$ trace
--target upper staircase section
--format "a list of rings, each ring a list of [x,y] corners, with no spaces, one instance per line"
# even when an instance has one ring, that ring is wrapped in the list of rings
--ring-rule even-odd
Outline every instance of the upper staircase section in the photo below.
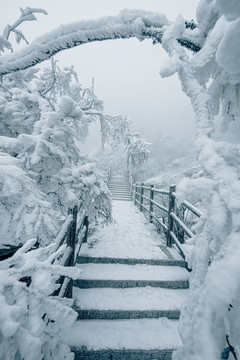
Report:
[[[111,197],[114,201],[115,200],[131,201],[130,186],[127,178],[123,176],[118,176],[114,175],[116,176],[111,176],[111,177],[108,183],[108,187],[111,193]]]

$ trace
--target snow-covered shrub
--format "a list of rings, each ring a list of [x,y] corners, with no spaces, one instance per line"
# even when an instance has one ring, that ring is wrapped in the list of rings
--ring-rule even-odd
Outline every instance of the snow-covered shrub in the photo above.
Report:
[[[56,288],[56,280],[61,274],[75,278],[79,275],[79,271],[75,268],[61,266],[52,262],[62,256],[66,250],[66,246],[62,245],[57,251],[56,244],[52,244],[45,247],[34,248],[36,244],[36,237],[27,241],[22,248],[17,251],[13,257],[0,263],[0,301],[1,305],[0,322],[0,358],[11,360],[19,359],[32,360],[73,360],[74,356],[65,342],[66,335],[77,316],[70,306],[58,297],[48,297]]]

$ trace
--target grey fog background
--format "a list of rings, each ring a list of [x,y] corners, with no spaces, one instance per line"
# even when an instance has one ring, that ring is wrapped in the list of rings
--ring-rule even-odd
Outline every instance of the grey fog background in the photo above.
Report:
[[[159,74],[161,63],[166,57],[164,50],[158,45],[153,46],[150,40],[140,42],[134,38],[127,40],[114,40],[84,45],[58,54],[55,58],[59,60],[59,64],[63,66],[74,65],[79,75],[80,83],[85,87],[90,87],[92,77],[95,77],[95,94],[105,102],[105,111],[111,115],[123,114],[129,117],[132,122],[132,130],[140,133],[147,141],[156,142],[170,134],[172,142],[180,138],[181,142],[190,145],[193,135],[194,115],[189,101],[181,90],[177,76],[165,79],[161,78]],[[1,0],[0,22],[2,31],[7,24],[12,24],[20,15],[19,7],[39,7],[45,9],[49,15],[37,14],[37,21],[23,24],[21,28],[26,38],[30,41],[60,25],[83,19],[96,18],[107,15],[117,15],[122,9],[129,8],[145,9],[167,14],[168,19],[173,20],[180,14],[188,20],[194,19],[198,0],[86,0]],[[99,135],[96,126],[91,131],[91,136],[82,151],[90,151],[100,144]],[[48,66],[47,61],[40,66]],[[13,34],[10,40],[14,43]]]

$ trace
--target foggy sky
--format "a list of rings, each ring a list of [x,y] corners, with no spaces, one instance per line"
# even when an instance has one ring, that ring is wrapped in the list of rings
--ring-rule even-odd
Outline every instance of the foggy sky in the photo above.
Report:
[[[176,76],[163,80],[158,73],[162,62],[166,56],[160,44],[153,46],[151,40],[140,42],[136,39],[128,40],[111,40],[103,42],[87,44],[58,54],[55,58],[59,60],[59,64],[63,66],[74,65],[79,75],[80,83],[85,87],[90,87],[92,76],[95,80],[95,94],[105,102],[105,111],[111,115],[123,114],[129,117],[132,122],[132,130],[138,132],[149,141],[155,141],[165,134],[171,133],[176,139],[180,137],[184,141],[191,139],[193,135],[194,115],[189,100],[181,90],[179,81]],[[107,15],[117,15],[123,8],[136,8],[165,13],[169,20],[173,20],[180,14],[187,20],[195,19],[195,12],[198,0],[85,0],[8,0],[8,2],[1,0],[2,4],[0,18],[1,32],[6,24],[11,24],[19,17],[19,7],[40,7],[48,11],[48,16],[37,14],[37,21],[25,23],[20,28],[26,37],[30,41],[60,25],[83,19],[96,18]],[[96,131],[93,130],[91,138],[84,150],[89,150],[96,145]],[[49,62],[44,62],[43,66],[48,66]],[[10,40],[14,44],[13,34]]]

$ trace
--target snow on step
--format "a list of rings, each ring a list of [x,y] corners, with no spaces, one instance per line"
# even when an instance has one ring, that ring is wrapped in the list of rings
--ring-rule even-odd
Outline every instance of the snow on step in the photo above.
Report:
[[[78,256],[77,259],[77,263],[82,264],[91,263],[95,263],[116,264],[123,264],[130,265],[143,264],[159,266],[180,266],[184,268],[188,267],[187,266],[187,263],[183,260],[176,260],[168,259],[170,260],[157,259],[131,258],[119,258],[113,257],[115,258],[105,257],[94,257],[82,256]]]
[[[93,309],[98,310],[167,310],[180,310],[188,294],[188,290],[179,289],[175,290],[148,287],[136,288],[128,288],[122,289],[106,288],[84,289],[73,288],[73,296],[76,301],[76,305],[82,310],[89,310]]]
[[[175,266],[156,266],[141,264],[133,265],[111,264],[94,264],[88,263],[90,264],[76,264],[82,271],[79,278],[81,279],[98,280],[141,280],[164,281],[168,281],[189,280],[189,274],[187,270],[181,267]]]
[[[144,350],[157,349],[175,349],[181,345],[181,340],[179,336],[177,328],[178,324],[177,320],[169,320],[165,318],[161,318],[157,319],[142,319],[120,320],[115,321],[103,320],[79,321],[75,323],[67,335],[67,342],[71,345],[78,347],[85,346],[88,350],[113,349],[140,349]]]
[[[153,259],[169,259],[171,258],[169,253],[165,246],[166,241],[158,234],[153,224],[148,223],[143,214],[139,212],[132,202],[128,201],[113,201],[113,217],[115,221],[114,223],[103,227],[99,225],[96,232],[88,239],[88,243],[84,244],[81,249],[81,256],[104,257],[138,258]]]

